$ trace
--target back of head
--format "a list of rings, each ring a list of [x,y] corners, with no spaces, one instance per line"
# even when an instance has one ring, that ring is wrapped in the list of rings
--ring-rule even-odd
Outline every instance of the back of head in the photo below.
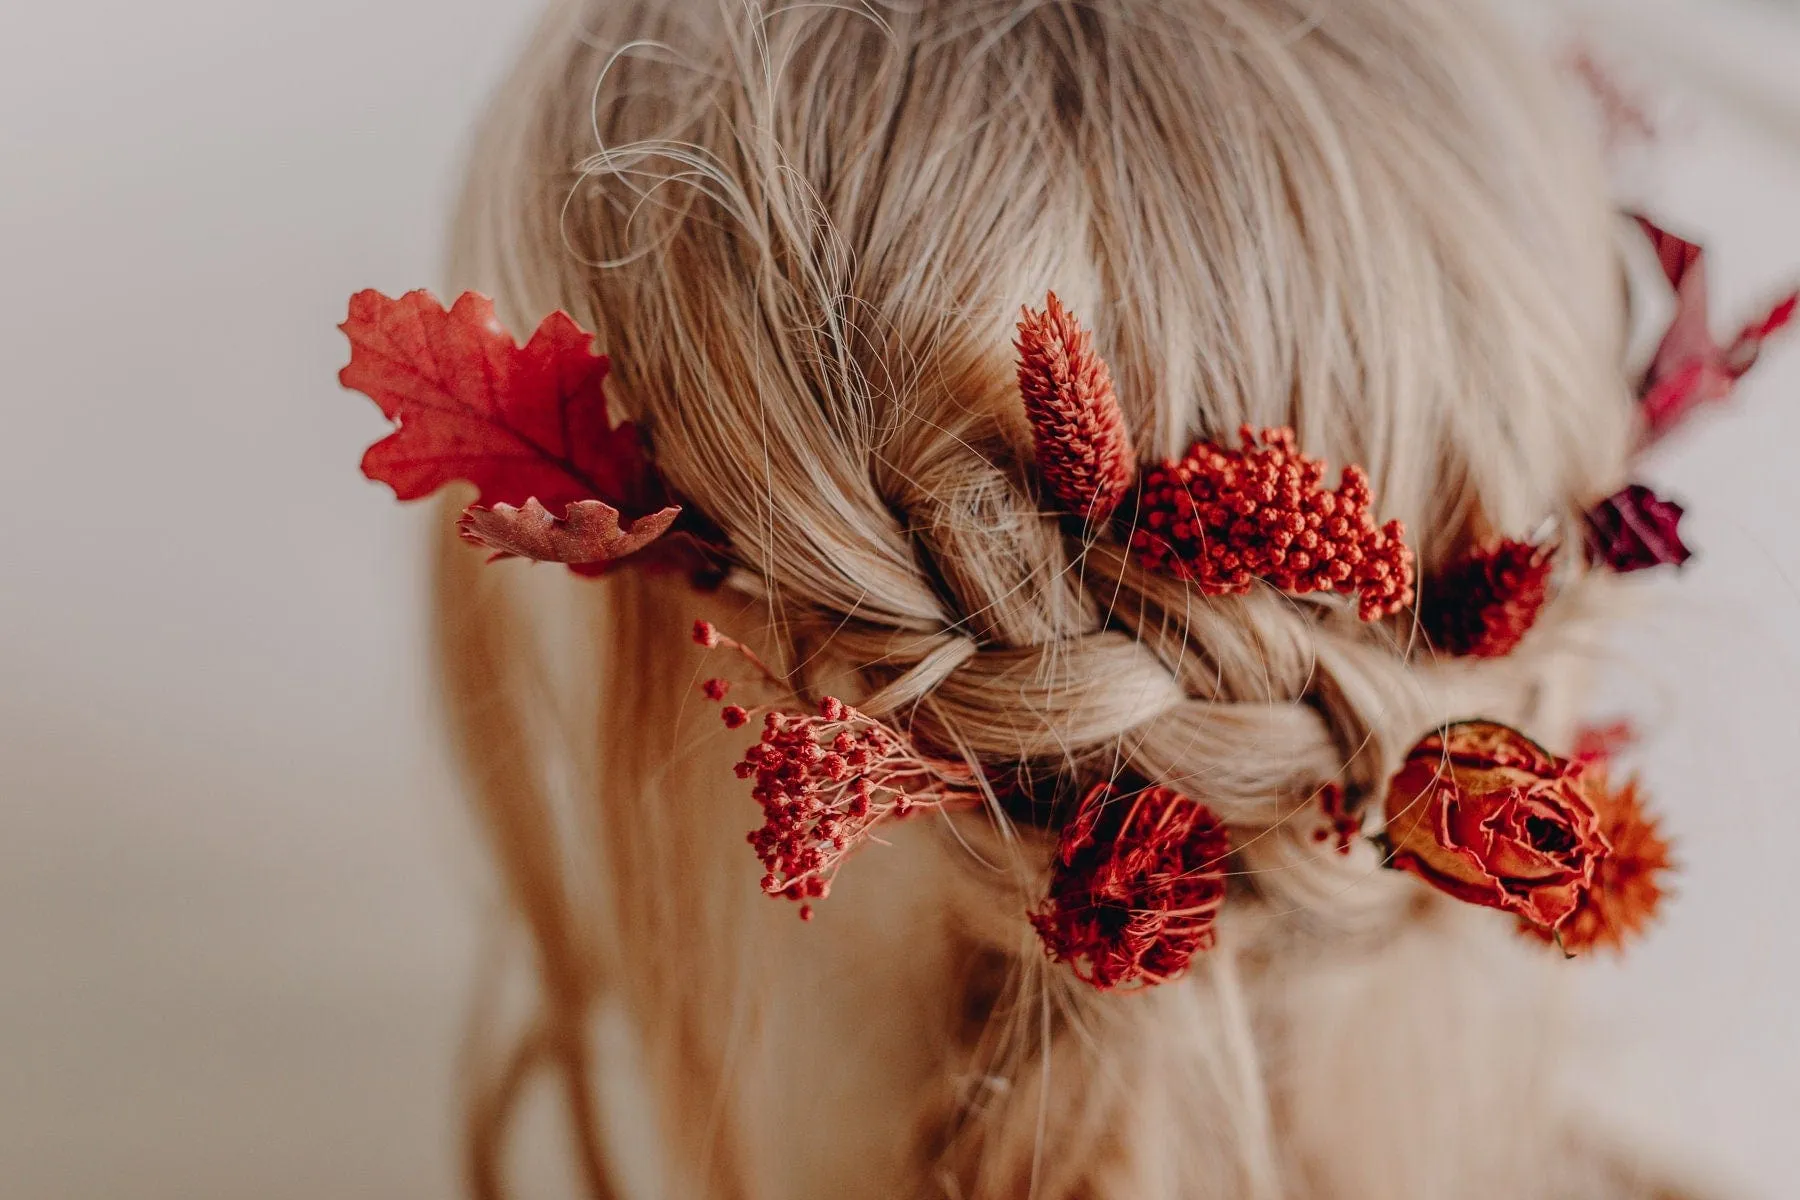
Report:
[[[1610,1169],[1558,1102],[1546,978],[1505,925],[1449,910],[1363,848],[1342,856],[1312,838],[1319,790],[1334,782],[1364,806],[1421,730],[1474,712],[1566,738],[1580,663],[1603,605],[1597,580],[1572,578],[1521,650],[1497,662],[1436,661],[1403,618],[1365,625],[1342,596],[1203,596],[1071,531],[1036,499],[1010,344],[1018,311],[1053,290],[1093,327],[1142,457],[1162,457],[1244,425],[1291,426],[1308,454],[1366,467],[1383,516],[1405,521],[1425,575],[1472,536],[1564,526],[1622,470],[1629,418],[1610,218],[1592,151],[1553,105],[1554,90],[1479,14],[1444,0],[956,0],[785,6],[706,0],[570,1],[551,15],[483,129],[462,217],[458,282],[495,293],[515,329],[560,306],[590,328],[615,362],[614,400],[649,432],[660,472],[722,532],[735,566],[720,592],[699,599],[674,577],[477,579],[467,548],[445,548],[440,610],[453,709],[503,866],[539,946],[545,1009],[534,1052],[562,1059],[579,1121],[591,1126],[585,1017],[596,1005],[626,1016],[642,1054],[634,1088],[655,1136],[587,1154],[595,1191],[654,1160],[666,1196],[1329,1197],[1351,1200],[1651,1194]],[[812,701],[824,692],[1053,797],[1123,772],[1201,798],[1231,829],[1234,877],[1217,944],[1184,979],[1135,995],[1097,995],[1048,962],[1025,914],[1043,897],[1054,841],[1024,804],[907,823],[860,855],[811,924],[760,896],[744,838],[755,811],[730,767],[742,746],[692,700],[696,666],[684,631],[697,615],[749,632]],[[476,1107],[475,1172],[489,1177],[505,1078]]]

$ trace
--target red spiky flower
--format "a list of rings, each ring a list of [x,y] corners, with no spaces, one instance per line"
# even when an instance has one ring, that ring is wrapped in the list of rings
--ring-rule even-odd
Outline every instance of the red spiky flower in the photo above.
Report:
[[[1195,954],[1211,947],[1215,939],[1213,924],[1225,897],[1225,863],[1231,846],[1225,828],[1207,807],[1168,787],[1153,787],[1122,797],[1111,783],[1091,788],[1060,839],[1047,900],[1030,918],[1053,960],[1069,964],[1079,977],[1099,990],[1151,986],[1180,976]]]
[[[1584,790],[1600,814],[1602,833],[1611,850],[1598,861],[1590,887],[1581,895],[1573,912],[1554,932],[1521,921],[1521,929],[1547,941],[1555,940],[1567,954],[1574,955],[1598,948],[1620,951],[1654,919],[1666,892],[1660,877],[1673,869],[1670,846],[1661,833],[1655,818],[1646,813],[1635,779],[1615,791],[1608,788],[1604,767],[1589,764],[1584,773]]]
[[[1017,330],[1018,384],[1033,434],[1037,471],[1053,499],[1068,511],[1097,523],[1112,515],[1136,476],[1136,465],[1129,432],[1117,400],[1109,368],[1093,348],[1091,335],[1051,292],[1042,311],[1025,309]]]
[[[1400,610],[1413,601],[1413,556],[1400,521],[1376,527],[1371,518],[1372,493],[1367,475],[1357,466],[1347,466],[1335,492],[1324,487],[1325,463],[1298,452],[1292,429],[1256,429],[1241,428],[1242,450],[1227,450],[1208,442],[1196,442],[1179,462],[1165,462],[1145,472],[1137,525],[1130,548],[1143,566],[1193,584],[1205,595],[1246,594],[1260,578],[1291,594],[1325,591],[1360,595],[1359,613],[1364,620],[1375,620]]]
[[[1513,651],[1534,624],[1548,599],[1556,546],[1503,539],[1477,546],[1449,568],[1427,589],[1419,614],[1424,631],[1436,650],[1453,655],[1482,658],[1503,657]]]
[[[974,770],[966,764],[933,759],[919,752],[903,733],[829,695],[814,712],[763,709],[763,729],[758,742],[747,748],[735,769],[739,778],[753,780],[752,795],[763,809],[763,825],[746,836],[764,867],[763,892],[801,902],[801,919],[812,919],[810,900],[824,898],[841,864],[883,824],[927,811],[972,808],[982,802]],[[707,622],[696,621],[692,638],[699,646],[735,651],[771,684],[785,691],[787,686],[753,651]],[[721,720],[731,730],[747,725],[752,711],[734,703],[721,708]],[[729,684],[715,677],[702,682],[701,691],[708,699],[724,700]]]

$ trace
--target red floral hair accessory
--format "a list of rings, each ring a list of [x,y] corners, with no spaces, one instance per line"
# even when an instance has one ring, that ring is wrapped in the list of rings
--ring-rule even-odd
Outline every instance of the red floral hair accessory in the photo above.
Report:
[[[748,747],[734,769],[739,778],[753,781],[751,794],[763,809],[763,825],[746,836],[764,867],[763,892],[801,902],[801,919],[812,919],[810,900],[826,898],[840,865],[881,826],[924,812],[972,808],[983,802],[975,771],[966,764],[936,759],[919,752],[906,735],[834,697],[824,696],[815,712],[763,709],[760,740]],[[701,620],[694,625],[693,639],[700,647],[730,649],[751,665],[764,682],[785,692],[788,686],[752,650]],[[753,711],[736,704],[721,708],[721,719],[729,730],[748,725]],[[716,702],[726,698],[730,684],[720,677],[702,682],[702,694]]]
[[[1511,653],[1535,623],[1548,599],[1557,546],[1502,539],[1479,545],[1433,581],[1420,607],[1421,626],[1435,649],[1452,655],[1485,658],[1503,657]]]
[[[1104,782],[1090,790],[1060,837],[1048,898],[1030,918],[1052,960],[1068,964],[1082,980],[1101,990],[1157,985],[1182,975],[1194,955],[1211,947],[1215,939],[1214,922],[1225,897],[1225,864],[1231,848],[1223,823],[1205,806],[1168,787],[1150,787],[1126,796]]]
[[[1129,432],[1117,400],[1109,368],[1093,349],[1091,336],[1051,292],[1042,311],[1025,310],[1017,330],[1018,384],[1033,435],[1037,470],[1052,498],[1067,511],[1099,523],[1111,515],[1125,496],[1137,473]]]
[[[1291,594],[1317,592],[1360,593],[1359,614],[1367,622],[1393,614],[1413,601],[1413,557],[1398,520],[1377,528],[1370,517],[1372,494],[1366,474],[1357,466],[1346,467],[1336,491],[1324,487],[1325,463],[1298,452],[1292,429],[1241,429],[1242,449],[1229,450],[1198,441],[1180,461],[1160,464],[1146,473],[1139,498],[1138,525],[1131,538],[1132,552],[1142,566],[1194,584],[1205,595],[1243,594],[1260,578]]]
[[[401,500],[419,499],[456,480],[475,484],[478,498],[458,522],[463,538],[496,551],[495,555],[565,563],[581,574],[601,574],[624,559],[699,569],[701,520],[675,501],[647,458],[639,432],[631,422],[612,424],[604,384],[611,362],[592,350],[593,338],[563,312],[551,313],[522,348],[500,326],[488,297],[465,291],[448,310],[422,289],[394,299],[368,289],[352,297],[343,330],[351,342],[351,359],[338,376],[343,386],[367,394],[398,428],[366,451],[361,465],[368,478],[389,484]],[[689,534],[678,543],[651,545],[672,531]]]
[[[1619,946],[1650,919],[1662,895],[1656,876],[1668,868],[1667,846],[1641,808],[1634,785],[1616,792],[1607,787],[1604,769],[1557,757],[1516,730],[1492,721],[1457,722],[1425,737],[1410,752],[1389,785],[1385,805],[1387,845],[1392,866],[1410,872],[1456,899],[1513,913],[1524,927],[1574,953],[1599,945]]]

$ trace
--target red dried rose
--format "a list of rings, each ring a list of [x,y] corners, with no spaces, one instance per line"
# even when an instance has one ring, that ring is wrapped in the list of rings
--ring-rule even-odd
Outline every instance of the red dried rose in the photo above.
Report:
[[[1548,598],[1556,547],[1505,539],[1476,547],[1441,574],[1427,590],[1420,608],[1421,625],[1434,648],[1453,655],[1482,658],[1503,657],[1512,652],[1535,623]]]
[[[1069,964],[1079,977],[1099,990],[1163,983],[1184,973],[1193,955],[1213,945],[1213,923],[1225,897],[1225,863],[1231,847],[1225,828],[1207,807],[1170,788],[1153,787],[1122,797],[1111,784],[1099,784],[1086,794],[1075,817],[1061,835],[1047,900],[1030,918],[1053,960]]]
[[[1800,292],[1790,293],[1747,323],[1728,346],[1720,346],[1711,331],[1704,249],[1665,230],[1641,215],[1635,219],[1655,248],[1664,273],[1676,294],[1677,310],[1639,389],[1647,443],[1662,440],[1699,408],[1728,398],[1737,382],[1756,364],[1765,342],[1792,322],[1800,305]]]
[[[1424,738],[1410,753],[1390,784],[1386,802],[1386,832],[1393,866],[1409,871],[1459,900],[1509,911],[1537,928],[1554,931],[1576,911],[1608,849],[1600,818],[1584,791],[1581,767],[1553,755],[1512,728],[1490,721],[1459,722]]]
[[[1026,309],[1017,330],[1018,384],[1033,434],[1037,469],[1052,497],[1070,512],[1098,522],[1110,516],[1129,489],[1137,470],[1130,438],[1106,362],[1093,350],[1091,336],[1051,293],[1042,312]]]
[[[1244,448],[1230,451],[1206,442],[1196,442],[1180,462],[1165,462],[1145,473],[1131,549],[1143,567],[1192,583],[1205,595],[1244,594],[1261,578],[1292,594],[1326,591],[1360,595],[1359,613],[1365,621],[1396,613],[1413,601],[1413,556],[1398,520],[1377,528],[1370,518],[1372,495],[1367,475],[1357,466],[1346,467],[1336,492],[1324,488],[1325,463],[1298,452],[1292,429],[1269,429],[1259,432],[1248,426],[1240,430]]]
[[[1664,565],[1682,566],[1693,555],[1680,538],[1679,524],[1684,514],[1683,506],[1660,497],[1644,485],[1632,484],[1592,506],[1585,515],[1588,560],[1604,565],[1617,573],[1628,573]]]
[[[1635,779],[1616,791],[1608,788],[1604,769],[1590,768],[1584,775],[1585,791],[1600,812],[1601,832],[1611,849],[1599,860],[1591,886],[1581,894],[1574,911],[1553,933],[1531,924],[1522,925],[1528,932],[1559,944],[1566,954],[1574,955],[1598,948],[1620,951],[1654,919],[1665,893],[1659,877],[1672,869],[1670,847],[1660,833],[1656,820],[1645,812]]]

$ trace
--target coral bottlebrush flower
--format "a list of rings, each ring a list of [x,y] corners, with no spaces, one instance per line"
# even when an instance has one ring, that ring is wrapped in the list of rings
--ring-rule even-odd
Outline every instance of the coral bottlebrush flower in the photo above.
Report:
[[[1482,658],[1503,657],[1512,652],[1534,624],[1548,599],[1556,547],[1504,539],[1476,547],[1446,570],[1427,589],[1419,611],[1422,626],[1434,649],[1453,655]]]
[[[1585,789],[1600,813],[1602,834],[1611,847],[1599,861],[1591,885],[1581,896],[1574,911],[1553,933],[1526,922],[1522,927],[1532,934],[1558,943],[1566,954],[1574,955],[1598,948],[1620,951],[1654,919],[1665,893],[1660,877],[1672,869],[1670,846],[1661,834],[1656,820],[1645,812],[1635,779],[1616,790],[1609,789],[1604,768],[1590,767],[1584,775]]]
[[[1647,443],[1659,442],[1701,407],[1728,399],[1738,381],[1755,365],[1766,342],[1792,323],[1800,306],[1800,291],[1788,294],[1746,324],[1729,344],[1721,347],[1712,334],[1704,249],[1639,216],[1637,222],[1656,250],[1661,267],[1676,295],[1676,312],[1639,389]]]
[[[1393,866],[1410,872],[1457,899],[1510,912],[1537,929],[1554,932],[1577,911],[1609,849],[1601,818],[1584,787],[1582,767],[1553,755],[1512,728],[1490,721],[1456,723],[1419,741],[1391,782],[1386,800],[1386,832]]]
[[[1137,473],[1130,437],[1106,363],[1093,349],[1091,336],[1051,293],[1042,312],[1026,309],[1017,329],[1018,384],[1033,434],[1037,470],[1052,498],[1067,511],[1099,523],[1112,514],[1125,495]]]
[[[1195,954],[1211,947],[1215,939],[1213,923],[1225,897],[1225,862],[1231,846],[1225,828],[1207,807],[1170,788],[1153,787],[1122,797],[1110,783],[1091,788],[1060,839],[1047,900],[1030,918],[1053,960],[1069,964],[1079,977],[1099,990],[1158,984],[1181,975]]]
[[[1193,584],[1205,595],[1243,594],[1260,578],[1291,594],[1325,591],[1360,595],[1359,612],[1364,620],[1375,620],[1399,611],[1413,600],[1413,556],[1400,521],[1377,528],[1370,518],[1372,495],[1367,475],[1357,466],[1345,467],[1337,491],[1324,488],[1325,463],[1298,452],[1292,429],[1257,430],[1242,427],[1243,449],[1231,450],[1197,441],[1179,462],[1165,462],[1145,473],[1131,549],[1142,566]]]
[[[1680,504],[1661,498],[1644,485],[1632,484],[1590,507],[1585,515],[1588,559],[1623,574],[1665,565],[1682,566],[1693,555],[1680,538],[1679,524],[1685,512]]]

